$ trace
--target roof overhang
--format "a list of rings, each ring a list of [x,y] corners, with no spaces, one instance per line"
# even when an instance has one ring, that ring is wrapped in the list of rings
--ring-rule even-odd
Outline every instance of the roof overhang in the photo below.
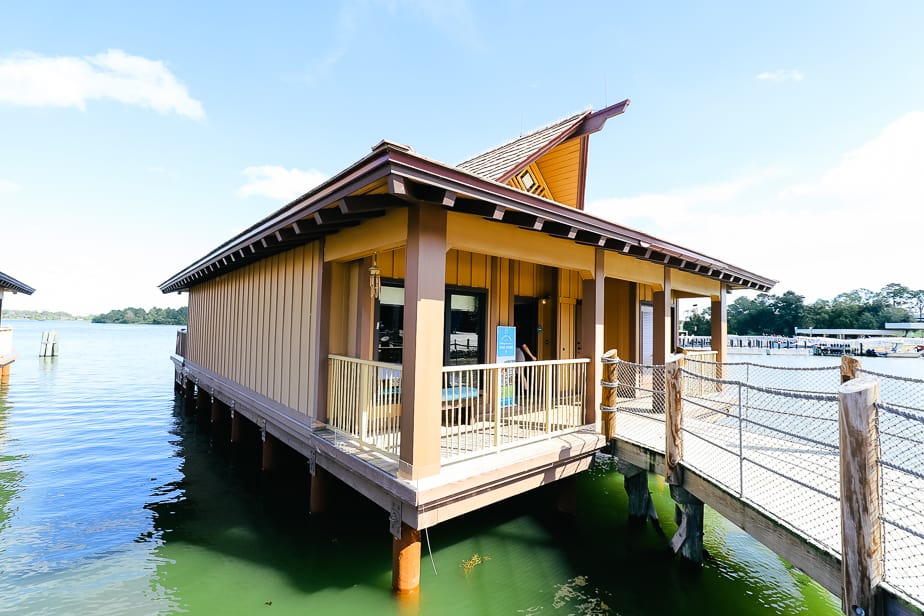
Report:
[[[402,146],[383,141],[373,152],[342,172],[241,233],[159,285],[162,292],[182,291],[245,265],[337,232],[344,227],[358,225],[365,219],[384,215],[389,208],[406,206],[409,202],[429,202],[460,212],[597,247],[721,281],[729,286],[767,292],[775,285],[775,281],[657,238],[439,162],[424,157]],[[388,194],[362,195],[363,190],[382,180],[387,180]]]
[[[35,289],[1,272],[0,273],[0,291],[10,291],[14,293],[22,293],[26,295],[31,295],[35,290]]]

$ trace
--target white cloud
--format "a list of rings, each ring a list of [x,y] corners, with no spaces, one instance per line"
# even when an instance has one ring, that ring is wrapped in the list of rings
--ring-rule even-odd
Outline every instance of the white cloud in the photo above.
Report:
[[[859,288],[880,289],[891,281],[924,290],[924,272],[917,257],[919,232],[924,226],[924,112],[911,112],[885,127],[876,138],[844,154],[837,163],[810,182],[787,186],[782,175],[769,172],[748,175],[723,182],[675,189],[661,193],[603,200],[587,205],[590,212],[634,227],[712,257],[781,281],[772,293],[780,294],[789,289],[807,297],[807,301],[832,298],[839,293]]]
[[[120,50],[109,50],[104,53],[83,57],[48,57],[30,53],[20,53],[0,59],[0,101],[25,106],[75,107],[84,110],[90,100],[111,99],[127,104],[153,109],[161,113],[174,113],[200,120],[205,115],[201,102],[189,96],[186,88],[162,62],[128,54]]]
[[[242,174],[247,177],[247,182],[237,190],[241,197],[263,196],[284,201],[289,201],[303,194],[326,179],[326,175],[320,171],[312,170],[287,169],[281,166],[254,166],[243,169]]]
[[[804,77],[803,73],[798,70],[787,70],[779,69],[774,71],[767,71],[759,73],[756,77],[759,80],[763,80],[776,82],[793,81],[802,81]]]
[[[0,194],[5,193],[9,193],[17,191],[21,189],[19,185],[12,181],[0,178]]]
[[[888,211],[905,212],[902,207],[920,212],[924,203],[924,112],[916,111],[903,116],[883,129],[877,137],[862,146],[844,154],[838,164],[825,173],[816,181],[787,188],[783,193],[784,198],[805,197],[831,197],[846,205],[872,206],[884,208]]]

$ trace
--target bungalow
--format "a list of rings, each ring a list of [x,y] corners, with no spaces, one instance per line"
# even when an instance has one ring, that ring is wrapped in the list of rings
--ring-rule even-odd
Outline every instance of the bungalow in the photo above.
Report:
[[[162,292],[189,292],[189,329],[179,333],[174,361],[177,386],[217,421],[230,415],[232,440],[242,421],[253,421],[263,437],[266,464],[282,443],[305,455],[311,471],[311,509],[324,509],[327,482],[336,477],[387,510],[394,539],[393,584],[397,591],[414,591],[419,585],[421,529],[586,469],[606,440],[601,431],[601,356],[607,347],[634,363],[663,363],[677,339],[676,301],[684,297],[710,298],[713,316],[712,346],[721,361],[726,347],[726,293],[735,288],[768,291],[776,282],[685,248],[583,212],[589,137],[627,109],[627,100],[597,111],[583,111],[454,166],[438,162],[397,143],[382,140],[362,159],[205,255],[160,285]],[[512,364],[519,343],[528,344],[538,361]]]
[[[30,296],[34,291],[33,288],[1,272],[0,273],[0,378],[8,378],[10,373],[11,365],[16,358],[12,343],[12,327],[2,327],[2,309],[4,294],[8,291],[14,293],[23,293]]]

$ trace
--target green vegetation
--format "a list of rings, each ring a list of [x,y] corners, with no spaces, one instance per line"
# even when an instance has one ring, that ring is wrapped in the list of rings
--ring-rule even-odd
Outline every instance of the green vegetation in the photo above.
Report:
[[[188,310],[185,306],[178,309],[168,308],[153,308],[149,311],[139,308],[131,307],[119,310],[112,310],[107,313],[93,316],[91,320],[95,323],[145,324],[188,325]]]
[[[912,322],[924,320],[924,290],[913,290],[896,283],[890,283],[877,292],[866,289],[859,289],[839,294],[831,300],[819,300],[806,306],[804,297],[789,290],[780,296],[763,293],[753,298],[740,297],[728,306],[728,333],[740,335],[793,335],[794,328],[845,329],[882,329],[887,322]],[[710,318],[708,309],[700,313],[694,313],[684,322],[683,329],[692,335],[710,335]]]
[[[88,317],[82,316],[76,316],[66,312],[60,311],[22,310],[4,309],[2,315],[3,319],[24,320],[46,320],[67,321],[88,320]]]

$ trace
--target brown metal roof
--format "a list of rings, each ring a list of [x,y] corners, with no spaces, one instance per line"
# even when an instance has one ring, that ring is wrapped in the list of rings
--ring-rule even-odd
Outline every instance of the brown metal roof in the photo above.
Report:
[[[35,289],[1,272],[0,273],[0,290],[7,291],[11,291],[17,293],[22,293],[27,295],[31,295]]]
[[[390,208],[403,206],[412,201],[428,201],[461,212],[614,251],[725,282],[736,287],[768,292],[777,282],[663,240],[519,190],[477,174],[424,157],[403,146],[383,142],[371,153],[337,175],[241,233],[161,284],[161,292],[181,291],[268,256],[318,239],[346,227],[358,225],[365,219],[383,215]],[[388,181],[389,194],[355,196],[371,183]],[[597,116],[597,131],[606,118]],[[589,114],[582,121],[593,119],[596,114]]]

